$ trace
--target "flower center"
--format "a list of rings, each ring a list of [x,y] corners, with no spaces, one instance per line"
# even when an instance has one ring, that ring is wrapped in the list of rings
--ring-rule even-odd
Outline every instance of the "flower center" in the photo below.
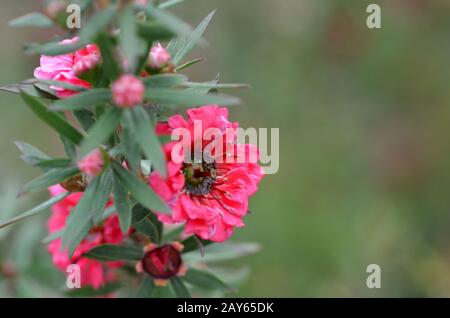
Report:
[[[185,190],[189,193],[196,195],[202,195],[206,194],[210,191],[211,187],[214,182],[216,178],[216,171],[214,163],[185,163],[183,167],[183,171],[185,178]]]

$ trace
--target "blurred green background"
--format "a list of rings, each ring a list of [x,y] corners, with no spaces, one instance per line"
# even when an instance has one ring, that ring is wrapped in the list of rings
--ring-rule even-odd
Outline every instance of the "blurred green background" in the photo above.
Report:
[[[247,227],[236,232],[235,241],[260,241],[264,250],[229,266],[249,265],[253,273],[236,295],[252,297],[379,297],[395,297],[450,296],[450,110],[450,2],[446,0],[388,0],[382,1],[320,0],[187,0],[173,11],[192,24],[196,24],[213,9],[218,8],[216,17],[206,35],[211,47],[194,50],[191,57],[205,57],[207,61],[189,70],[188,75],[196,81],[213,79],[219,71],[224,82],[249,82],[253,89],[238,93],[244,100],[243,107],[231,109],[231,117],[245,127],[280,127],[280,169],[277,174],[266,176],[251,203],[252,214],[246,217]],[[63,152],[59,141],[24,105],[17,96],[0,93],[0,219],[5,218],[45,198],[46,193],[16,200],[15,196],[20,186],[40,172],[21,162],[13,140],[23,140],[55,155]],[[54,286],[62,286],[64,281],[52,266],[49,257],[40,241],[45,235],[45,214],[0,232],[0,295],[7,295],[13,288],[17,296],[54,296]],[[16,83],[31,76],[39,58],[23,56],[21,45],[25,41],[44,42],[53,35],[52,31],[8,28],[7,20],[39,8],[40,1],[31,0],[3,1],[0,13],[0,84]],[[369,3],[379,3],[382,9],[382,30],[369,30],[366,26],[366,8]],[[382,289],[366,288],[366,267],[374,262],[382,268]],[[4,280],[5,274],[16,272],[13,279]]]

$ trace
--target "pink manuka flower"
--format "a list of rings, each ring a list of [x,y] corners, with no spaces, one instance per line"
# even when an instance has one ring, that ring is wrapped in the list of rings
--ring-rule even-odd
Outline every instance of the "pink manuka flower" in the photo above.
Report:
[[[125,74],[115,81],[112,86],[113,100],[116,105],[123,108],[127,108],[136,106],[142,103],[144,99],[145,87],[141,80],[140,80],[131,74]]]
[[[149,184],[160,197],[167,202],[172,211],[172,215],[159,214],[160,220],[166,223],[185,223],[185,235],[195,234],[203,239],[218,242],[223,242],[231,236],[235,227],[244,227],[243,217],[248,213],[248,198],[256,192],[259,183],[263,176],[263,171],[257,162],[260,156],[257,149],[254,145],[236,143],[235,135],[227,139],[225,135],[227,130],[235,131],[239,124],[229,122],[227,109],[216,106],[204,106],[199,108],[187,110],[188,120],[179,115],[171,116],[167,123],[160,123],[157,127],[157,133],[168,134],[179,128],[184,128],[190,132],[191,139],[171,142],[163,146],[167,159],[168,176],[165,180],[158,172],[153,172],[149,177]],[[194,140],[194,126],[199,120],[202,124],[203,132],[213,129],[222,134],[221,138],[213,139],[223,145],[223,151],[211,152],[205,151],[212,141],[201,140],[200,145],[203,152],[203,157],[210,157],[207,161],[196,163],[189,160],[180,163],[178,157],[175,161],[172,150],[183,148],[187,144],[193,145],[199,140]],[[256,161],[249,160],[251,153],[256,154]]]
[[[64,82],[89,89],[93,86],[88,82],[79,78],[79,75],[92,69],[100,62],[101,58],[100,52],[97,46],[92,44],[72,53],[56,56],[41,56],[40,61],[40,67],[36,68],[34,72],[34,76],[39,79],[59,81]],[[69,97],[77,93],[77,92],[60,87],[54,86],[50,87],[55,90],[58,97],[63,98]],[[76,36],[75,38],[62,41],[60,45],[66,45],[73,44],[80,39]]]
[[[171,57],[168,51],[159,43],[158,44],[154,46],[151,48],[148,60],[149,65],[154,69],[160,69],[167,65],[170,61]]]
[[[82,172],[88,176],[93,177],[97,176],[103,171],[104,165],[104,158],[103,154],[100,149],[95,149],[90,153],[86,156],[77,162],[77,165],[81,172]]]
[[[105,220],[101,226],[92,228],[87,236],[79,245],[75,250],[73,257],[69,259],[67,250],[62,251],[61,244],[61,238],[56,239],[49,244],[48,249],[52,257],[52,261],[57,268],[66,274],[67,267],[72,264],[76,264],[80,267],[81,281],[82,287],[87,286],[91,286],[97,290],[107,282],[115,280],[115,268],[122,266],[121,262],[113,262],[103,263],[99,261],[82,257],[82,255],[94,247],[99,245],[108,243],[115,244],[122,243],[124,236],[121,231],[117,215],[112,215]],[[63,200],[52,207],[52,214],[48,222],[49,233],[51,234],[63,229],[66,225],[66,221],[73,207],[75,207],[83,194],[79,192],[71,194]],[[54,185],[49,190],[53,197],[65,191],[60,185]]]

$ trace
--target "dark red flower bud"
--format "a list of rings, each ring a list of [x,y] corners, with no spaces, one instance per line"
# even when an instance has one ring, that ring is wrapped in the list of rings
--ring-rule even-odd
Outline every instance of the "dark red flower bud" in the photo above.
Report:
[[[178,274],[182,265],[182,261],[180,251],[176,249],[173,245],[164,245],[164,246],[153,249],[145,253],[144,257],[142,260],[142,269],[147,273],[153,277],[159,279],[168,279]]]

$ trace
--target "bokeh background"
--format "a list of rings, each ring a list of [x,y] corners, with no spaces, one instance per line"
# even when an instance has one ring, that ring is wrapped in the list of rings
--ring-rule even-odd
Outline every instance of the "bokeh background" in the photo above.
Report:
[[[208,60],[190,70],[187,75],[198,81],[213,79],[219,71],[224,82],[248,82],[253,89],[238,93],[244,100],[243,107],[231,109],[231,117],[245,127],[280,127],[280,171],[263,179],[259,192],[251,199],[252,214],[246,218],[247,226],[236,233],[235,241],[256,241],[263,245],[261,252],[228,266],[248,265],[252,271],[247,281],[240,289],[236,296],[271,297],[395,297],[450,296],[450,33],[450,0],[390,0],[380,1],[328,0],[188,0],[173,11],[192,24],[196,24],[214,8],[219,10],[206,35],[211,46],[193,51],[191,57],[204,57]],[[15,196],[20,186],[40,173],[20,161],[14,140],[24,140],[55,156],[63,151],[58,139],[27,109],[18,96],[2,92],[0,98],[0,219],[4,219],[47,197],[44,193],[16,200]],[[55,296],[64,283],[62,276],[54,269],[41,241],[45,234],[45,214],[0,232],[0,296]],[[41,7],[38,0],[3,0],[0,15],[0,84],[15,83],[31,77],[39,57],[22,55],[22,42],[46,42],[53,31],[8,28],[6,21]],[[382,8],[382,30],[369,30],[366,26],[366,8],[369,3],[379,3]],[[382,289],[366,288],[366,266],[373,263],[380,264],[382,271]]]

